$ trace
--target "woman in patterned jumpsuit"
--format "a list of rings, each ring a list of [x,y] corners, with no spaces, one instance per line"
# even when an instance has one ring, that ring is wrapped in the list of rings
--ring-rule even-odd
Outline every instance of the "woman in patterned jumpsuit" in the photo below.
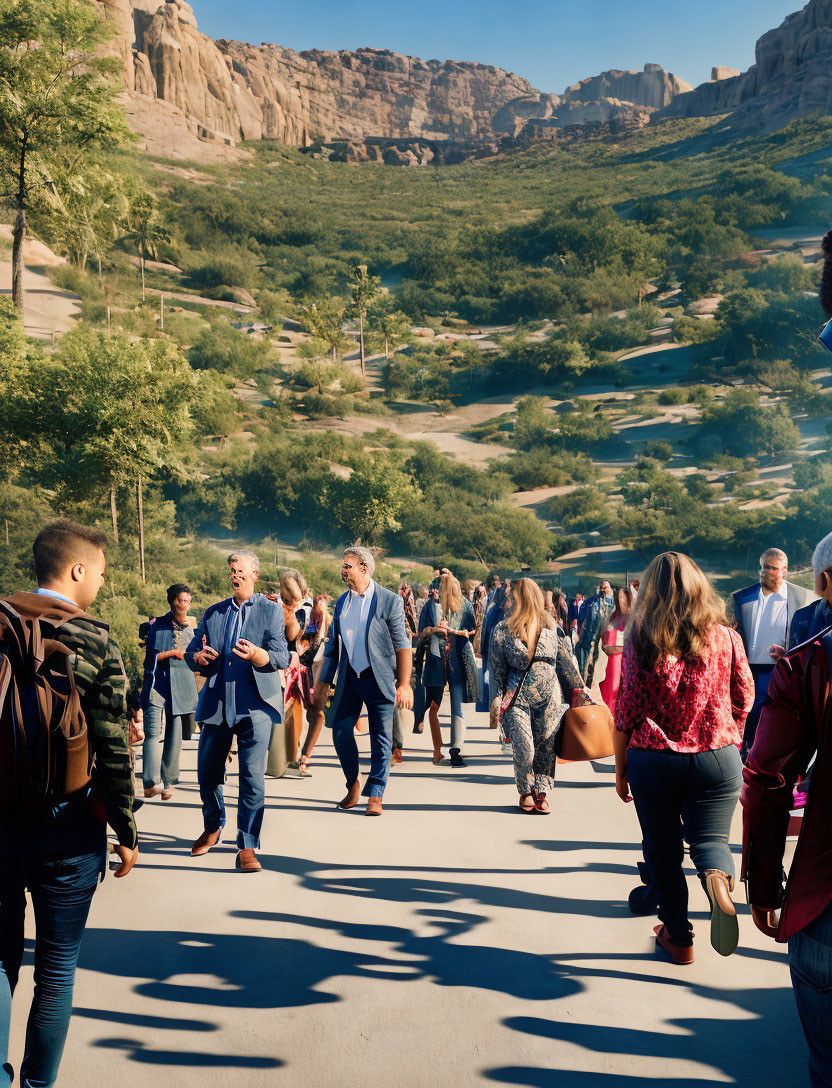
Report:
[[[548,813],[547,791],[553,790],[556,764],[556,741],[563,716],[569,707],[592,701],[582,681],[566,639],[558,634],[552,617],[546,610],[542,592],[533,580],[523,578],[512,585],[512,608],[508,618],[497,625],[491,642],[489,668],[491,684],[491,720],[501,716],[501,724],[512,745],[516,785],[520,796],[519,806],[522,811]]]

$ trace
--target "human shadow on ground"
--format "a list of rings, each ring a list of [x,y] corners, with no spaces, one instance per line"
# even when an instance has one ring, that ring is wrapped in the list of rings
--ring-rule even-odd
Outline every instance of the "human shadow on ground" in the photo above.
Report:
[[[499,887],[488,884],[434,879],[419,875],[420,870],[401,866],[402,876],[384,876],[396,867],[381,867],[381,872],[368,874],[366,866],[326,865],[299,858],[262,857],[263,867],[278,872],[287,872],[301,879],[303,886],[313,891],[400,903],[417,903],[448,904],[458,901],[474,901],[484,907],[540,911],[548,913],[606,918],[630,917],[626,903],[604,899],[595,900],[560,896],[510,887]],[[546,875],[547,870],[523,870],[529,876]],[[487,876],[492,870],[474,870],[473,872]],[[359,869],[363,875],[352,875]],[[453,868],[442,872],[453,873]]]
[[[301,917],[275,912],[251,911],[233,911],[230,916],[238,919],[271,922],[277,926],[294,925],[332,933],[367,946],[377,943],[393,946],[394,952],[408,958],[394,961],[415,969],[417,977],[426,978],[438,986],[484,989],[527,1001],[546,1001],[575,995],[583,988],[569,977],[570,972],[554,965],[551,957],[493,946],[465,943],[456,943],[455,939],[470,934],[475,928],[490,921],[487,916],[436,909],[422,909],[414,913],[432,929],[431,934],[415,933],[405,927]]]
[[[276,1069],[284,1066],[285,1062],[273,1058],[245,1055],[209,1053],[202,1051],[169,1050],[153,1048],[141,1041],[115,1037],[97,1040],[92,1044],[96,1047],[124,1051],[134,1062],[159,1065],[205,1068]]]
[[[683,977],[666,978],[655,974],[587,967],[574,962],[611,957],[604,953],[590,956],[552,957],[558,962],[572,961],[575,979],[588,989],[594,979],[657,984],[685,991],[708,1003],[726,1005],[731,1011],[726,1017],[717,1010],[712,1017],[683,1017],[664,1020],[665,1030],[591,1025],[570,1020],[555,1020],[526,1016],[508,1017],[503,1025],[519,1032],[607,1056],[613,1054],[698,1064],[719,1071],[717,1076],[698,1075],[686,1079],[662,1077],[661,1084],[700,1088],[723,1080],[750,1088],[768,1081],[764,1071],[782,1068],[784,1055],[789,1054],[789,1069],[805,1068],[806,1052],[790,986],[723,989]],[[510,1067],[487,1071],[486,1076],[501,1083],[538,1088],[555,1084],[569,1088],[590,1088],[611,1081],[617,1086],[644,1085],[644,1077],[572,1070]],[[552,1064],[558,1061],[555,1049]],[[633,1019],[639,1021],[635,1008]]]

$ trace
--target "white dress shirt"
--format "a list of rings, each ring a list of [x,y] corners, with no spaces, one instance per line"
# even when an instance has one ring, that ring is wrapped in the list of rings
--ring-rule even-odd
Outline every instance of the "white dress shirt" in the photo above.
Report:
[[[354,671],[360,675],[370,665],[367,649],[366,634],[370,606],[374,591],[374,582],[371,580],[363,595],[350,590],[350,598],[343,608],[340,619],[340,631],[343,646],[347,654],[348,660]]]
[[[748,648],[748,659],[750,664],[774,666],[775,662],[769,652],[769,647],[773,645],[786,646],[787,632],[787,598],[785,593],[776,592],[764,593],[761,585],[758,598],[754,606],[753,621]]]

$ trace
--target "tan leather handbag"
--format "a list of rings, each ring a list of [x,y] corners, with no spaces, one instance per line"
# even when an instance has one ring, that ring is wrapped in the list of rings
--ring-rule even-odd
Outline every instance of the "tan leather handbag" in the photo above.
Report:
[[[579,762],[606,758],[614,754],[613,741],[613,718],[608,708],[604,705],[583,705],[569,710],[565,713],[560,732],[560,746],[558,757],[565,762]]]

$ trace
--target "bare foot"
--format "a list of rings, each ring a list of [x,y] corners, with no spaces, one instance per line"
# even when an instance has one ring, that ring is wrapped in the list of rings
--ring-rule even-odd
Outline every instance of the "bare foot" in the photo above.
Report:
[[[360,781],[356,780],[349,789],[343,800],[338,803],[338,807],[343,810],[347,810],[355,807],[358,803],[360,797],[361,789]]]
[[[163,801],[167,801],[171,799],[174,793],[173,788],[169,787],[164,789],[161,793],[161,797]]]
[[[391,762],[394,764],[399,764],[403,763],[403,753],[401,748],[393,748],[392,753]]]

